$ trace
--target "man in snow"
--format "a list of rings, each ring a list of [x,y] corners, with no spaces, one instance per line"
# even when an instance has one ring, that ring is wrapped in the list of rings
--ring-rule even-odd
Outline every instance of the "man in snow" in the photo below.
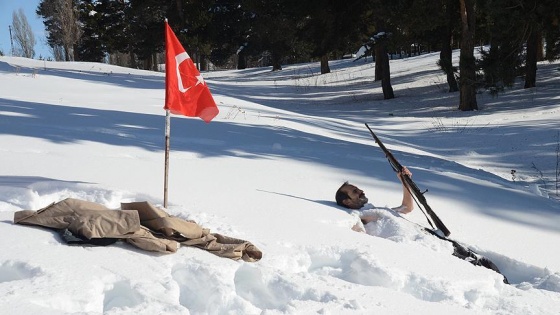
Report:
[[[408,188],[402,178],[403,174],[412,176],[411,172],[405,167],[403,167],[403,171],[396,174],[402,184],[403,196],[401,205],[395,208],[378,208],[368,203],[368,199],[363,191],[358,187],[346,182],[336,191],[335,199],[338,205],[350,210],[349,213],[359,218],[359,219],[352,229],[359,232],[366,232],[369,234],[378,235],[384,233],[379,233],[375,226],[371,227],[376,222],[384,217],[384,212],[389,212],[396,213],[396,215],[410,213],[414,208],[414,204],[412,196]],[[427,228],[422,228],[422,230],[442,240],[449,242],[453,245],[453,255],[469,262],[477,266],[482,266],[495,271],[501,274],[497,266],[487,258],[476,253],[469,248],[451,239],[442,236],[435,231]],[[504,275],[504,283],[509,283],[506,277]]]

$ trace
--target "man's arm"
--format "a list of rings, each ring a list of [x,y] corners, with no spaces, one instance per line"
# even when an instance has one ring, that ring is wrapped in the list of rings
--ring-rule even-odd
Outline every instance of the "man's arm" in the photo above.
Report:
[[[365,229],[365,225],[373,221],[377,221],[379,218],[377,215],[373,214],[365,214],[367,215],[362,215],[361,214],[360,219],[352,228],[352,230],[359,232],[366,232]]]
[[[402,172],[398,172],[397,175],[402,184],[403,193],[403,197],[401,206],[393,209],[396,211],[402,213],[407,213],[411,212],[414,208],[414,204],[412,196],[402,177],[404,175],[412,176],[411,172],[405,167],[403,167]]]

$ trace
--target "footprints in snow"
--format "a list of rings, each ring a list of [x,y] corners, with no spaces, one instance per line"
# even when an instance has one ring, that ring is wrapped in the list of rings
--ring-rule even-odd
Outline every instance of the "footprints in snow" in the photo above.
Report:
[[[29,279],[42,275],[43,273],[39,267],[33,267],[23,262],[13,261],[5,261],[0,267],[0,283]]]
[[[129,281],[117,281],[104,292],[103,303],[103,313],[113,309],[123,308],[132,308],[142,303],[145,298],[132,287]],[[8,292],[13,291],[8,287],[18,287],[17,281],[26,280],[32,281],[49,274],[39,267],[34,267],[24,262],[11,260],[3,262],[0,266],[0,286],[5,286]],[[51,305],[48,302],[42,303],[37,299],[37,304]]]
[[[112,309],[117,308],[133,308],[138,305],[141,304],[144,299],[142,295],[131,287],[130,281],[125,281],[121,281],[115,282],[111,288],[105,292],[103,302],[103,311],[104,313]]]
[[[192,312],[199,313],[226,313],[232,309],[241,309],[248,314],[260,314],[263,310],[272,309],[290,312],[294,310],[294,302],[301,301],[315,301],[321,303],[329,301],[336,301],[337,298],[333,295],[315,288],[311,285],[302,288],[297,281],[291,281],[292,275],[283,275],[276,270],[261,268],[252,264],[242,263],[240,266],[236,264],[227,269],[218,270],[214,267],[208,267],[201,263],[192,263],[187,265],[178,265],[173,268],[172,277],[179,286],[180,294],[180,303]]]
[[[323,303],[327,302],[336,309],[357,310],[362,308],[356,301],[343,298],[339,292],[373,286],[389,288],[425,301],[435,302],[448,301],[453,304],[464,305],[477,305],[495,297],[489,293],[489,289],[467,288],[463,296],[448,293],[449,286],[445,283],[387,265],[380,261],[373,255],[354,249],[341,250],[340,248],[304,248],[298,250],[294,255],[279,257],[267,264],[231,263],[221,263],[219,268],[205,260],[199,261],[193,260],[175,265],[171,268],[169,276],[164,278],[160,283],[135,283],[133,279],[123,279],[115,275],[106,277],[99,291],[95,308],[102,308],[103,313],[117,313],[125,309],[132,310],[145,307],[154,298],[166,297],[171,307],[179,312],[210,313],[225,313],[232,309],[242,310],[248,314],[257,314],[265,310],[275,309],[285,312],[295,311],[302,302],[310,303],[317,302],[318,308]],[[0,264],[0,288],[18,287],[18,281],[42,281],[38,278],[49,276],[48,271],[21,261],[10,260]],[[538,284],[517,285],[520,290],[536,288],[560,292],[560,274],[551,274]],[[292,272],[287,271],[285,264],[291,265]],[[285,267],[275,269],[274,264]],[[285,258],[286,262],[278,261]]]

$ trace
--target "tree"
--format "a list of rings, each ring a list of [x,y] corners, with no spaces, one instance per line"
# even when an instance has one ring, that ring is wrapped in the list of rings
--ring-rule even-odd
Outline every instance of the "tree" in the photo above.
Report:
[[[560,17],[560,4],[555,0],[524,0],[521,5],[526,17],[525,24],[527,34],[526,45],[525,74],[525,83],[524,88],[531,88],[536,86],[537,63],[539,60],[539,55],[542,54],[542,47],[543,33],[550,33],[548,38],[552,47],[554,43],[558,41],[559,37],[554,38],[555,28],[557,34],[558,28],[558,20]],[[558,58],[558,55],[552,58]]]
[[[551,22],[546,24],[543,37],[546,43],[545,52],[545,60],[552,61],[556,59],[560,56],[560,14],[555,18],[553,18]]]
[[[82,25],[82,35],[77,45],[77,60],[86,61],[98,62],[102,61],[106,52],[106,45],[102,39],[102,34],[106,27],[108,26],[103,23],[103,18],[106,13],[100,10],[99,3],[95,2],[92,0],[84,0],[79,7],[79,19]]]
[[[391,35],[390,33],[380,32],[371,37],[369,41],[364,45],[367,49],[365,54],[373,50],[373,54],[375,62],[374,77],[374,81],[381,81],[381,83],[384,99],[391,99],[395,97],[393,89],[390,80],[390,65],[387,47],[387,43]],[[378,25],[376,29],[385,29]]]
[[[334,1],[314,0],[300,1],[297,12],[300,16],[296,22],[301,25],[299,35],[302,41],[309,43],[311,47],[311,56],[315,58],[320,58],[321,66],[321,74],[330,73],[330,68],[328,62],[333,53],[340,52],[345,53],[357,51],[360,38],[361,25],[363,22],[363,17],[367,3],[361,0]]]
[[[395,97],[393,89],[390,80],[390,64],[387,48],[394,34],[398,32],[398,27],[392,22],[398,20],[398,13],[400,9],[402,9],[404,2],[400,1],[396,2],[389,0],[381,0],[375,4],[374,14],[370,14],[368,17],[370,20],[370,24],[374,26],[376,34],[370,38],[374,51],[375,61],[375,81],[381,81],[382,91],[385,99],[391,99]]]
[[[537,72],[537,62],[543,60],[543,38],[546,39],[547,59],[553,60],[560,55],[553,52],[558,42],[559,37],[558,20],[560,16],[560,2],[552,0],[495,0],[484,2],[484,7],[481,11],[485,12],[483,25],[489,37],[490,49],[482,52],[481,66],[483,70],[485,86],[495,91],[499,91],[506,87],[512,87],[517,78],[524,75],[525,81],[524,88],[530,88],[536,86]]]
[[[374,46],[375,58],[375,63],[376,79],[378,79],[378,74],[381,82],[384,99],[391,99],[395,97],[393,89],[390,80],[390,65],[387,48],[387,33],[383,32],[376,34],[377,40]],[[378,29],[383,30],[384,28],[379,25]]]
[[[266,51],[270,52],[272,67],[272,71],[282,70],[282,64],[287,56],[291,54],[297,55],[299,52],[294,49],[297,45],[298,38],[296,35],[297,31],[296,27],[298,2],[297,0],[281,0],[277,1],[253,0],[245,0],[249,12],[253,14],[252,25],[252,31],[248,40],[248,46],[251,50],[262,52]]]
[[[525,81],[524,88],[531,88],[536,86],[537,61],[538,57],[539,41],[542,41],[542,33],[538,29],[532,28],[529,31],[529,33],[526,44],[526,50],[525,75]]]
[[[82,34],[77,45],[77,59],[85,61],[102,61],[105,57],[122,53],[130,53],[130,26],[125,15],[129,2],[123,2],[115,0],[82,0],[79,4],[79,21],[82,30]],[[134,63],[119,62],[122,60],[118,60],[118,65],[127,65],[133,67]]]
[[[463,111],[477,110],[478,108],[476,97],[476,61],[474,55],[476,19],[475,14],[475,0],[460,0],[460,12],[462,29],[461,36],[460,59],[459,67],[460,71],[459,83],[460,87],[460,100],[459,109]]]
[[[230,62],[232,56],[236,56],[237,60],[237,69],[245,69],[247,66],[247,55],[249,51],[247,47],[251,26],[250,28],[251,17],[244,7],[241,0],[215,0],[211,10],[212,14],[211,17],[212,21],[207,26],[209,36],[212,43],[212,49],[210,53],[210,59],[215,65],[222,66],[226,66]]]
[[[130,28],[131,49],[141,62],[140,67],[147,70],[157,70],[156,52],[163,52],[164,39],[163,35],[164,25],[164,19],[165,19],[169,1],[149,0],[129,0],[130,5],[127,10],[127,17]],[[170,20],[170,25],[175,25]]]
[[[207,61],[212,52],[212,48],[219,44],[212,41],[212,28],[213,16],[215,16],[216,2],[222,1],[211,0],[205,1],[175,1],[178,6],[176,10],[180,13],[179,17],[180,25],[182,30],[179,39],[185,39],[185,47],[193,59],[200,70],[208,70],[208,65]],[[223,24],[223,21],[215,21],[215,23]],[[168,10],[168,15],[172,13]]]
[[[441,36],[440,58],[439,65],[446,75],[449,91],[450,92],[455,92],[459,90],[456,78],[455,79],[456,68],[452,63],[452,45],[455,16],[458,14],[456,2],[455,0],[444,0],[441,6],[444,24],[442,27]]]
[[[16,46],[15,49],[17,55],[28,58],[33,58],[35,54],[34,48],[36,41],[32,30],[24,13],[23,9],[20,8],[19,10],[13,12],[12,16],[13,34],[14,41]]]
[[[521,75],[523,65],[524,43],[526,39],[526,33],[527,29],[524,22],[527,16],[517,0],[493,0],[485,3],[482,9],[484,13],[481,17],[483,19],[480,30],[485,32],[490,48],[486,50],[481,51],[481,60],[480,65],[483,71],[483,75],[485,88],[490,89],[493,93],[501,91],[506,87],[512,87],[517,77]]]
[[[455,0],[400,0],[398,1],[391,1],[383,6],[387,10],[388,20],[392,21],[391,31],[393,34],[392,39],[389,44],[395,50],[399,52],[407,52],[413,48],[419,53],[423,50],[431,51],[431,48],[440,48],[440,57],[438,64],[447,77],[449,92],[459,91],[455,75],[457,70],[452,63],[452,50],[453,38],[456,33],[459,26],[459,3]]]
[[[75,46],[79,40],[81,35],[81,30],[78,19],[77,0],[42,0],[39,4],[36,13],[44,18],[44,23],[48,34],[47,39],[50,46],[55,50],[55,46],[61,46],[64,51],[64,58],[67,62],[75,59]]]

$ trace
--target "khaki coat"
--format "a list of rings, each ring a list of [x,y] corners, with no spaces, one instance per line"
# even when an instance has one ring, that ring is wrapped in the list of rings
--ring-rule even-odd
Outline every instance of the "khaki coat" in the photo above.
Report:
[[[120,239],[141,249],[155,252],[168,253],[176,252],[180,245],[193,246],[206,250],[221,257],[230,258],[236,260],[240,259],[250,262],[259,261],[262,257],[262,252],[250,242],[214,233],[192,221],[185,220],[171,215],[145,201],[121,204],[121,210],[112,210],[100,204],[72,198],[68,198],[36,211],[32,210],[25,210],[14,212],[14,223],[18,224],[39,226],[61,230],[67,229],[73,234],[87,239],[100,238],[113,238]]]

